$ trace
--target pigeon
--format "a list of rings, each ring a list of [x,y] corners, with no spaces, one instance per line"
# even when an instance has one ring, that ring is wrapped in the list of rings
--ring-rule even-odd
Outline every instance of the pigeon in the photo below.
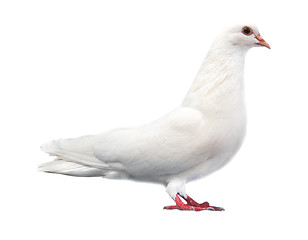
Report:
[[[198,203],[188,196],[185,189],[185,183],[203,177],[219,169],[228,163],[239,149],[245,136],[246,120],[243,77],[245,56],[248,50],[253,47],[262,46],[270,49],[270,45],[262,38],[257,27],[253,25],[237,25],[225,29],[214,41],[192,85],[180,106],[157,120],[137,127],[114,129],[100,134],[84,136],[76,138],[55,140],[41,146],[42,150],[56,158],[39,166],[41,171],[72,176],[85,177],[101,177],[111,179],[127,179],[164,184],[167,192],[174,201],[175,205],[163,207],[168,210],[175,209],[193,211],[200,211],[204,210],[223,211],[222,207],[211,206],[208,202]]]

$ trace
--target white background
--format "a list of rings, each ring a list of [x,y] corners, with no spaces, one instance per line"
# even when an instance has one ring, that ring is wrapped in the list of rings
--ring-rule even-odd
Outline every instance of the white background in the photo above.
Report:
[[[0,52],[1,158],[0,239],[282,239],[307,239],[307,166],[307,120],[308,88],[307,67],[307,8],[303,1],[180,1],[67,1],[0,1]],[[273,49],[255,48],[249,52],[246,59],[245,79],[248,116],[248,126],[246,140],[240,151],[229,165],[209,177],[187,184],[187,192],[198,201],[206,200],[215,205],[224,207],[226,212],[187,212],[162,210],[163,206],[174,204],[162,186],[151,184],[95,178],[76,178],[37,172],[37,165],[52,159],[38,149],[40,145],[48,140],[98,133],[115,127],[132,126],[152,121],[179,105],[195,76],[214,38],[224,27],[234,23],[256,23],[261,34]]]

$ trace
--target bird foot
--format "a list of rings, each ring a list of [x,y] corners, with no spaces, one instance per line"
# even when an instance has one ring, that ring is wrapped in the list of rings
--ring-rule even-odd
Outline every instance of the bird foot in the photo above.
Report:
[[[169,210],[176,209],[180,210],[197,211],[209,210],[212,211],[224,211],[224,209],[220,207],[210,206],[208,202],[205,202],[200,204],[196,202],[191,198],[188,195],[186,198],[182,196],[181,196],[187,203],[188,204],[184,204],[180,198],[179,196],[181,195],[177,194],[175,198],[176,205],[172,206],[166,206],[163,208]]]

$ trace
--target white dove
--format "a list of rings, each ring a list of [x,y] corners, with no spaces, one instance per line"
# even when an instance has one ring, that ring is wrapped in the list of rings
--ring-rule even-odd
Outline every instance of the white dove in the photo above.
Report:
[[[251,47],[262,46],[270,48],[269,44],[262,38],[256,26],[252,25],[238,25],[227,29],[219,35],[212,45],[190,89],[181,105],[170,113],[153,122],[134,128],[122,128],[109,131],[101,134],[81,137],[73,139],[62,139],[50,142],[42,146],[42,150],[57,158],[53,161],[45,163],[39,167],[42,171],[73,176],[90,177],[101,177],[115,179],[130,179],[164,184],[168,193],[175,202],[175,206],[168,206],[163,209],[173,209],[198,211],[205,210],[223,211],[221,207],[210,206],[208,202],[200,204],[196,202],[186,194],[185,187],[186,182],[205,176],[224,166],[235,154],[241,146],[245,134],[246,120],[243,77],[245,54]]]

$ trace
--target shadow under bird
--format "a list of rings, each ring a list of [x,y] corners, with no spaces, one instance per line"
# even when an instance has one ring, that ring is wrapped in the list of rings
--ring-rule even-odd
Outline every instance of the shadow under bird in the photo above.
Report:
[[[39,169],[45,172],[84,177],[101,177],[115,179],[129,179],[164,184],[168,193],[175,202],[175,206],[168,206],[163,209],[173,209],[199,211],[204,210],[222,211],[224,208],[212,206],[207,202],[199,204],[186,194],[185,183],[203,177],[219,169],[229,162],[241,146],[245,135],[246,121],[243,78],[245,55],[250,48],[258,46],[270,47],[268,43],[262,38],[257,27],[253,25],[238,25],[226,29],[214,41],[192,85],[182,103],[179,107],[155,121],[138,127],[117,129],[96,135],[92,135],[71,139],[60,139],[43,145],[41,149],[51,155],[57,157],[52,161],[40,165]]]

